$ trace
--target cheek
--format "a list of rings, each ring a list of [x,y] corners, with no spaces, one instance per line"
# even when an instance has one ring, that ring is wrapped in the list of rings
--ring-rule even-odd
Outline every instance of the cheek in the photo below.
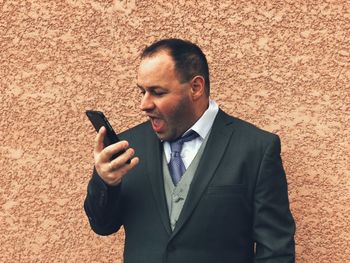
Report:
[[[192,113],[191,110],[190,103],[191,103],[189,98],[188,98],[185,93],[180,95],[174,96],[170,96],[162,99],[157,102],[157,107],[159,112],[162,116],[165,119],[169,122],[176,122],[177,126],[179,121],[183,121],[190,117]]]
[[[174,121],[183,123],[187,123],[187,121],[189,118],[190,120],[193,113],[192,111],[192,107],[190,107],[190,103],[186,96],[180,99],[182,100],[177,101],[177,102],[171,109],[172,113],[171,113],[174,120]]]
[[[163,116],[163,117],[170,118],[174,115],[176,115],[177,110],[178,112],[179,104],[179,100],[176,98],[169,98],[158,102],[157,108]]]

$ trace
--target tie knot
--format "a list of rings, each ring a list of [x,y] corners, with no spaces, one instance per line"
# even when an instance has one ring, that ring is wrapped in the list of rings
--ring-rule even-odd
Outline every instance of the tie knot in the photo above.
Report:
[[[174,141],[170,142],[170,145],[172,153],[177,154],[177,153],[180,154],[182,147],[184,143],[192,140],[199,136],[198,133],[192,130],[191,131],[186,134],[186,135],[179,138]]]

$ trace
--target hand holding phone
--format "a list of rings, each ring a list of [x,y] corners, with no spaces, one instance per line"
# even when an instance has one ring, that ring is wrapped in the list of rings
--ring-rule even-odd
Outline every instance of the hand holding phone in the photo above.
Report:
[[[89,119],[97,132],[99,132],[100,129],[103,125],[106,129],[106,136],[105,136],[103,141],[104,145],[104,147],[111,145],[120,141],[117,135],[110,124],[108,120],[103,113],[104,112],[88,110],[87,109],[86,114]],[[121,150],[123,151],[118,152],[111,157],[111,161],[112,160],[116,158],[125,152],[125,150]],[[130,163],[130,160],[127,162]]]
[[[96,137],[96,143],[94,153],[95,163],[95,167],[98,174],[108,185],[116,185],[120,183],[123,176],[136,165],[139,161],[138,157],[132,158],[134,155],[134,150],[128,147],[128,142],[124,141],[120,141],[107,119],[102,112],[94,111],[85,111],[89,119],[98,133]],[[104,130],[100,128],[104,126]]]

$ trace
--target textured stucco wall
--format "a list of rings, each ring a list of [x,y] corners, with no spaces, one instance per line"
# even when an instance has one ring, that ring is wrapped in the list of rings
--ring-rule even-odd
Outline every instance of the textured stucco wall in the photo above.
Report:
[[[140,93],[134,88],[139,51],[147,44],[164,37],[182,37],[198,43],[207,55],[212,76],[212,97],[229,113],[252,122],[261,127],[279,134],[282,140],[282,154],[289,182],[291,208],[297,223],[297,262],[350,262],[350,168],[349,151],[350,131],[350,2],[346,0],[226,1],[193,1],[177,0],[173,1],[101,0],[32,1],[2,0],[0,6],[0,262],[122,262],[123,233],[107,237],[99,237],[90,230],[82,205],[93,162],[92,149],[95,134],[84,114],[86,108],[103,110],[117,130],[124,130],[144,120],[138,107]]]

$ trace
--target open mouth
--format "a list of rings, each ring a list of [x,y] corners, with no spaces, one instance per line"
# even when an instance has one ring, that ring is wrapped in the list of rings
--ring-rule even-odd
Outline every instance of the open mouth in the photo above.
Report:
[[[164,131],[166,124],[164,120],[160,118],[154,117],[149,116],[152,126],[153,130],[158,133],[162,133],[160,132]]]

